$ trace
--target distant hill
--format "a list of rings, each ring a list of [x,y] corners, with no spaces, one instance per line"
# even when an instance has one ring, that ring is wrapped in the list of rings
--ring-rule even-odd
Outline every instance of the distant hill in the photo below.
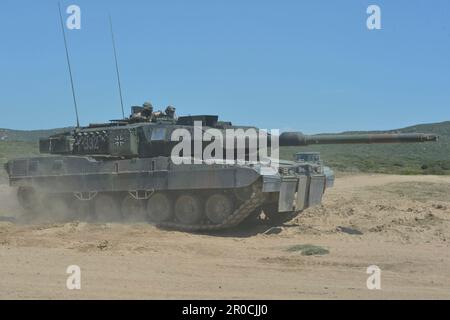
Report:
[[[0,141],[12,141],[33,142],[37,142],[40,138],[44,138],[54,134],[62,133],[62,132],[71,130],[73,128],[67,127],[69,128],[62,128],[43,130],[36,130],[28,131],[22,130],[0,129]]]
[[[348,131],[342,133],[392,133],[396,132],[405,133],[418,132],[427,133],[431,133],[446,137],[450,137],[450,121],[443,122],[426,124],[421,124],[410,126],[404,128],[392,130],[382,131]]]
[[[415,132],[439,134],[439,141],[434,143],[392,144],[369,144],[347,145],[320,145],[300,147],[289,147],[283,148],[280,152],[280,157],[286,159],[290,159],[294,153],[301,151],[318,151],[327,165],[338,171],[369,172],[407,174],[450,174],[450,121],[445,122],[416,125],[394,130],[382,131],[354,131],[342,132],[346,134],[359,133],[408,133]]]
[[[435,123],[427,124],[422,124],[411,126],[401,129],[399,130],[402,132],[419,132],[434,133],[444,137],[450,137],[450,121],[446,121],[444,122]]]

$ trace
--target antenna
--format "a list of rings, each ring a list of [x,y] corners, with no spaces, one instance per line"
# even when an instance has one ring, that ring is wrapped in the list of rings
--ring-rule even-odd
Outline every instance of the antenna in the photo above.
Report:
[[[114,54],[115,60],[115,64],[117,79],[119,92],[121,105],[122,117],[125,118],[122,93],[120,78],[120,75],[118,65],[117,53],[116,51],[115,40],[113,30],[111,15],[109,13],[109,20],[111,36]]]
[[[61,5],[59,1],[58,3],[59,13],[61,25],[63,36],[65,48],[67,62],[70,79],[73,98],[75,110],[77,126],[78,129],[80,127],[79,122],[78,109],[76,99],[74,86],[70,61],[65,32],[63,20],[61,12]]]

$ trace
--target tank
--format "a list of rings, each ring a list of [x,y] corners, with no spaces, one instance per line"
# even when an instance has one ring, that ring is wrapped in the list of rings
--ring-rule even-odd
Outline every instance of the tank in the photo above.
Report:
[[[438,136],[418,133],[398,134],[307,135],[297,132],[286,132],[276,136],[270,134],[260,135],[261,131],[252,127],[235,126],[230,122],[222,121],[215,115],[205,115],[176,117],[174,108],[169,106],[165,111],[153,112],[153,107],[148,103],[141,106],[134,106],[128,118],[77,128],[39,141],[40,156],[10,160],[5,166],[11,187],[16,187],[18,200],[30,217],[45,213],[57,220],[83,220],[103,222],[128,221],[149,222],[160,227],[188,231],[211,231],[235,227],[246,221],[252,223],[259,219],[265,219],[272,224],[279,224],[292,218],[307,208],[320,204],[326,189],[333,186],[334,175],[331,169],[323,165],[319,154],[302,152],[293,155],[293,161],[279,160],[270,155],[262,157],[259,141],[266,139],[266,145],[272,147],[276,140],[280,146],[303,146],[313,144],[382,143],[414,143],[436,141]],[[256,161],[251,161],[250,136],[245,139],[244,159],[239,158],[237,149],[224,147],[223,156],[218,156],[213,162],[195,154],[174,153],[181,140],[172,139],[177,129],[191,137],[185,146],[205,152],[210,144],[206,141],[199,141],[195,137],[198,124],[204,136],[211,128],[216,133],[223,133],[228,130],[254,130],[257,134]]]

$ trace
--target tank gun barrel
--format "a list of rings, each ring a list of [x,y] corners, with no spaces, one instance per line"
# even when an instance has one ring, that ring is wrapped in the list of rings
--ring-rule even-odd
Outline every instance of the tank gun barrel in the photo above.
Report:
[[[343,134],[305,135],[300,132],[285,132],[280,135],[279,146],[302,146],[318,144],[360,144],[383,143],[408,143],[429,142],[438,140],[438,136],[433,134],[415,133],[392,133],[370,134]]]

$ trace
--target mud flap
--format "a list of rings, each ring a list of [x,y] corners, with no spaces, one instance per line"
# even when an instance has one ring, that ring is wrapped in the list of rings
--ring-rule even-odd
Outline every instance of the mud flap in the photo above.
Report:
[[[319,205],[322,201],[322,197],[325,189],[326,179],[325,175],[314,175],[312,176],[304,176],[283,178],[281,182],[278,206],[278,211],[281,212],[300,211],[312,206]]]
[[[308,207],[311,207],[320,204],[322,201],[322,197],[324,192],[326,179],[324,175],[318,175],[316,176],[311,176],[310,179],[309,195],[308,200]]]
[[[278,207],[278,211],[281,212],[288,212],[293,211],[297,185],[297,178],[293,178],[289,179],[283,179],[281,183]]]
[[[309,188],[308,177],[306,176],[300,176],[298,181],[297,194],[295,206],[295,210],[298,211],[305,209],[308,205],[307,202],[309,194]]]

